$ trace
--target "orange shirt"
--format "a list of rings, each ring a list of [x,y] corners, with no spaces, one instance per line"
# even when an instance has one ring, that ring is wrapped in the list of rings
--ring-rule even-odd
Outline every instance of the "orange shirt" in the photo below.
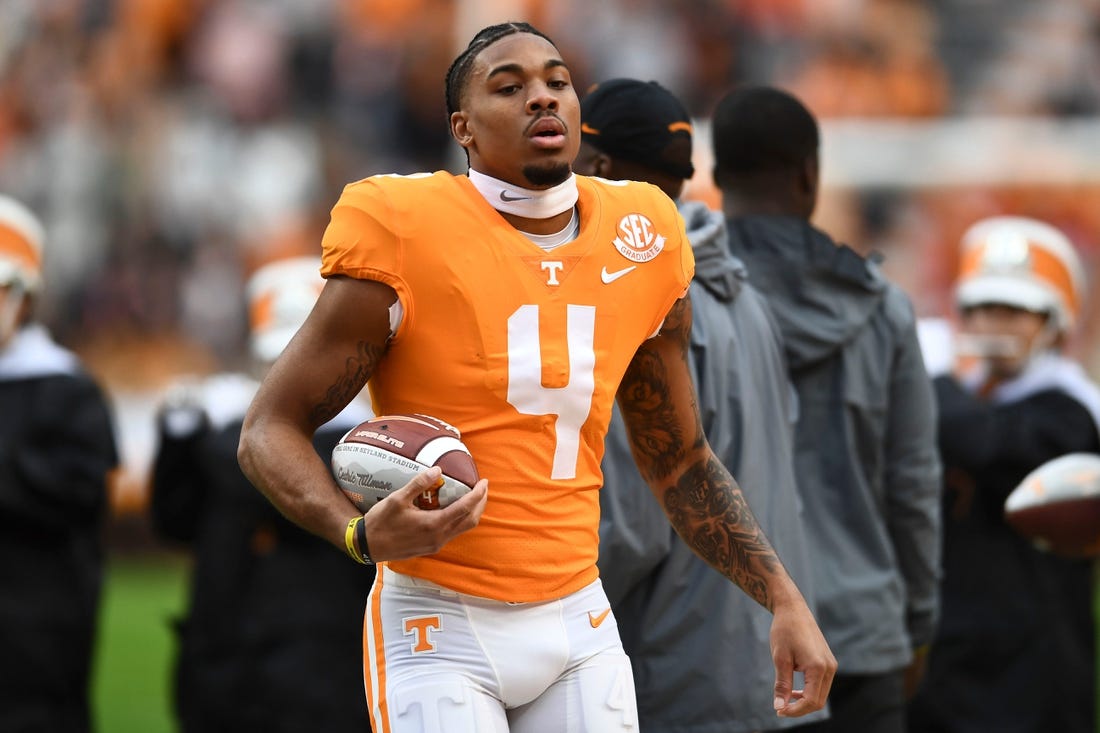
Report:
[[[546,253],[506,222],[464,176],[441,172],[408,176],[375,176],[346,186],[323,239],[322,274],[379,280],[396,289],[405,317],[369,383],[375,413],[416,412],[437,416],[459,429],[489,487],[488,504],[477,528],[452,540],[436,555],[389,563],[393,569],[465,593],[499,600],[528,602],[563,597],[597,578],[600,464],[616,389],[639,344],[656,332],[672,304],[684,294],[695,269],[691,249],[674,203],[652,185],[578,177],[580,232],[577,239]]]

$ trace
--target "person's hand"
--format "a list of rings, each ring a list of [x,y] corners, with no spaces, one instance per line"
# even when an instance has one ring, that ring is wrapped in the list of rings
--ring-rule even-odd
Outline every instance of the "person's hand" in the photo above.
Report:
[[[195,378],[185,378],[177,381],[168,388],[156,415],[158,429],[162,435],[174,440],[184,440],[198,435],[210,428],[210,421],[204,406],[200,384]]]
[[[778,717],[799,717],[821,709],[825,705],[837,667],[837,662],[811,613],[800,597],[798,602],[776,607],[771,629],[771,647],[776,672],[775,689],[775,710]],[[804,686],[800,691],[793,688],[793,678],[796,671],[803,672]]]
[[[484,478],[478,481],[471,491],[445,508],[425,511],[414,505],[414,501],[420,494],[438,483],[441,473],[437,466],[420,473],[407,484],[370,508],[364,521],[371,557],[376,561],[400,560],[436,553],[453,538],[475,527],[478,523],[486,505],[488,481]]]
[[[913,699],[918,691],[925,675],[927,658],[929,647],[927,644],[913,649],[913,657],[911,661],[904,671],[903,680],[905,699],[908,701]]]

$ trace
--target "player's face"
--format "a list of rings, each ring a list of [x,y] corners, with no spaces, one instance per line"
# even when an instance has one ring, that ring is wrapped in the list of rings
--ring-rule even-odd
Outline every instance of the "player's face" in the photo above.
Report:
[[[1047,315],[999,304],[987,304],[966,309],[962,314],[961,329],[964,333],[990,345],[986,360],[994,377],[1011,378],[1021,371],[1032,349],[1036,346],[1047,320]]]
[[[497,41],[481,52],[475,60],[461,110],[451,116],[452,131],[458,141],[469,152],[471,167],[478,171],[521,187],[548,188],[567,179],[579,146],[580,113],[579,102],[568,70],[554,46],[541,37],[526,33],[517,33]]]
[[[0,283],[0,351],[7,345],[19,324],[26,318],[27,300],[22,291],[18,291],[9,283]]]

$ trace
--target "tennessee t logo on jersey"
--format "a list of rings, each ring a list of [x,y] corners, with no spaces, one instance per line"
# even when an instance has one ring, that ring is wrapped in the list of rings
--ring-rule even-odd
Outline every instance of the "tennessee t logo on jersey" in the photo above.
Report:
[[[520,258],[540,282],[550,288],[556,288],[564,284],[569,275],[580,260],[580,256],[560,254],[555,252],[551,258],[547,254],[535,255],[527,255]]]
[[[403,618],[403,631],[406,636],[413,636],[413,642],[411,649],[413,653],[433,653],[437,650],[432,637],[432,632],[441,630],[441,618],[437,615]]]
[[[547,285],[551,285],[556,286],[560,284],[557,275],[564,268],[564,263],[560,261],[541,261],[541,269],[548,273]]]

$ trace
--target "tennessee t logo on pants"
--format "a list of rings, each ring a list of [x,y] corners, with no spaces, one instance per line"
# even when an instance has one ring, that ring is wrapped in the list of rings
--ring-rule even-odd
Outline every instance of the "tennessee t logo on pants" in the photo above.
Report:
[[[414,636],[414,641],[410,648],[413,653],[434,653],[436,649],[431,637],[431,631],[441,630],[441,620],[438,615],[406,618],[403,621],[404,634]]]

